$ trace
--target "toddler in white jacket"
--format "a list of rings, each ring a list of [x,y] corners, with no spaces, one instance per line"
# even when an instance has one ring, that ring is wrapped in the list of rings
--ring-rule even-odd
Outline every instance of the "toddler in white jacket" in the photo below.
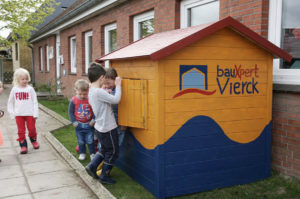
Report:
[[[28,131],[28,135],[32,144],[34,149],[39,149],[39,144],[37,141],[37,134],[35,124],[36,120],[38,116],[38,105],[37,96],[35,91],[33,87],[29,86],[27,83],[31,81],[29,72],[25,69],[21,68],[15,69],[13,80],[13,87],[10,94],[8,101],[8,111],[11,118],[16,120],[16,122],[18,129],[18,139],[21,149],[20,154],[27,154],[27,143],[25,135],[26,130],[25,125],[26,124]]]

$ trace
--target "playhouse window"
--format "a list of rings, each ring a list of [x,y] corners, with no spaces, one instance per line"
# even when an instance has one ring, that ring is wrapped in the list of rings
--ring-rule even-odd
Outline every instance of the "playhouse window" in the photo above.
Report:
[[[44,66],[43,53],[43,47],[40,47],[39,50],[40,66],[40,71],[43,71],[44,70]]]
[[[147,80],[141,80],[123,79],[122,82],[122,98],[120,103],[118,107],[118,119],[119,125],[138,128],[146,128],[147,104]]]
[[[298,11],[300,8],[300,2],[292,0],[275,0],[270,2],[269,11],[270,15],[269,22],[269,30],[268,39],[276,45],[282,48],[291,54],[294,58],[292,62],[288,63],[281,59],[274,59],[273,70],[274,75],[273,82],[276,84],[280,84],[299,85],[300,83],[300,33],[300,25],[299,20],[300,14]]]
[[[142,14],[135,16],[133,20],[134,32],[134,41],[145,37],[150,34],[154,32],[154,11],[149,11]]]
[[[70,65],[71,63],[70,72],[72,73],[76,73],[76,37],[74,36],[70,38]]]
[[[46,71],[49,72],[50,71],[50,67],[49,52],[49,47],[50,46],[46,45],[46,51],[45,55],[46,65]]]
[[[90,65],[92,62],[92,31],[90,31],[85,33],[85,70],[84,70],[86,75],[88,73],[88,69]]]
[[[219,9],[220,5],[219,0],[183,0],[181,3],[181,28],[183,28],[198,25],[212,22],[220,20],[219,19]]]

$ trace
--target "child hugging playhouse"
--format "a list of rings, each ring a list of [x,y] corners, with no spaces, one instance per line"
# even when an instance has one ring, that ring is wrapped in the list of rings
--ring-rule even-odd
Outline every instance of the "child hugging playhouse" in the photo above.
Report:
[[[10,115],[11,119],[15,119],[18,129],[18,139],[21,149],[20,154],[27,154],[27,143],[25,135],[26,130],[25,125],[26,123],[28,131],[28,135],[32,144],[34,149],[39,149],[39,144],[37,141],[37,133],[35,125],[38,114],[38,105],[37,96],[35,91],[33,87],[29,86],[27,83],[31,81],[29,73],[26,69],[20,68],[15,70],[13,80],[13,87],[10,93],[8,101],[8,111]]]

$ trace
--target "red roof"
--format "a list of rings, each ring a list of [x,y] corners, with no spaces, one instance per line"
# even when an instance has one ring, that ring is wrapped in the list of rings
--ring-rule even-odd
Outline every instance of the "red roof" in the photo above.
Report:
[[[278,58],[282,58],[290,62],[292,58],[290,54],[276,46],[241,23],[231,17],[228,17],[215,23],[213,23],[169,31],[153,34],[146,37],[117,50],[98,59],[95,61],[101,61],[119,59],[124,59],[142,57],[149,57],[153,60],[159,60],[179,50],[184,47],[189,45],[216,32],[217,31],[227,27],[232,29],[239,33],[267,51],[271,53],[274,57]]]

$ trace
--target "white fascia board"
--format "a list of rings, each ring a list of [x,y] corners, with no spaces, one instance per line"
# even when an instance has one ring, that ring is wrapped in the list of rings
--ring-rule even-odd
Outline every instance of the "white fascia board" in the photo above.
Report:
[[[90,9],[82,13],[68,21],[60,25],[53,29],[52,29],[36,38],[31,41],[31,43],[36,41],[48,35],[57,33],[58,32],[65,27],[66,27],[71,24],[84,18],[100,10],[113,3],[117,2],[119,0],[107,0]]]

